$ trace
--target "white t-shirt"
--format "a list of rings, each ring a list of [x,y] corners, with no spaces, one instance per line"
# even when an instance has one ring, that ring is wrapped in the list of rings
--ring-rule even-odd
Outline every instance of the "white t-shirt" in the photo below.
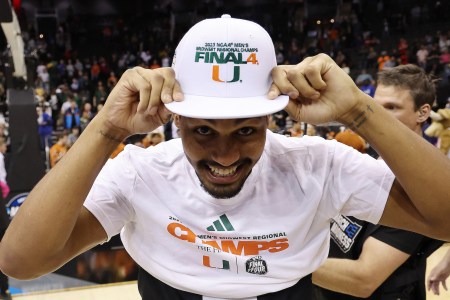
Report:
[[[383,161],[378,161],[338,142],[325,140],[317,137],[288,138],[268,131],[265,149],[260,160],[256,164],[239,194],[232,199],[215,199],[203,190],[195,173],[185,156],[180,139],[176,139],[145,149],[128,145],[120,155],[106,164],[97,179],[84,205],[98,218],[110,238],[120,232],[125,248],[137,263],[153,276],[175,288],[211,297],[230,298],[252,297],[284,289],[294,285],[298,280],[314,271],[327,258],[330,238],[330,220],[339,213],[377,223],[381,217],[394,177]]]

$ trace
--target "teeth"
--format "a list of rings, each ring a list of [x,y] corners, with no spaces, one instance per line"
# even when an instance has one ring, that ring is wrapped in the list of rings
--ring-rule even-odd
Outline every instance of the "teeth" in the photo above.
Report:
[[[226,168],[219,168],[211,166],[209,166],[210,169],[212,173],[216,176],[224,177],[233,175],[236,171],[237,170],[237,166]]]

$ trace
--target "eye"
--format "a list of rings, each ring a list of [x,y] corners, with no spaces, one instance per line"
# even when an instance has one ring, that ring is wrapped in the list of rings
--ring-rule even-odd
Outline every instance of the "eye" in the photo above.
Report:
[[[212,132],[211,128],[210,128],[206,126],[202,126],[195,129],[195,130],[198,134],[203,135],[208,135],[212,134]]]
[[[244,127],[240,129],[236,132],[240,135],[245,136],[251,135],[255,131],[254,128],[250,127]]]

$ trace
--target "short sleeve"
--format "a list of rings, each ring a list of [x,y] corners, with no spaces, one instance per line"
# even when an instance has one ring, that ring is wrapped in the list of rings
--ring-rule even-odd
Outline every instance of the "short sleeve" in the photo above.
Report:
[[[337,208],[340,214],[350,216],[373,223],[378,223],[382,215],[395,177],[384,161],[375,159],[366,154],[362,154],[350,147],[336,142],[334,155],[330,172],[326,185],[327,192],[333,202],[333,206]]]
[[[135,173],[131,170],[126,162],[127,152],[122,155],[114,159],[110,159],[105,165],[96,179],[85,201],[84,205],[99,221],[105,230],[108,236],[108,240],[113,236],[120,232],[127,222],[133,222],[134,214],[134,210],[130,201],[128,200],[133,188],[135,179]]]

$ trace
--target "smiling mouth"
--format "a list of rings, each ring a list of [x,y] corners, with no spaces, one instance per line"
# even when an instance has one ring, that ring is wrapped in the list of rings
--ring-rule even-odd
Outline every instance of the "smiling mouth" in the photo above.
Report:
[[[233,166],[225,168],[216,166],[208,165],[208,167],[212,175],[213,175],[216,177],[227,177],[234,176],[237,172],[238,166]]]

